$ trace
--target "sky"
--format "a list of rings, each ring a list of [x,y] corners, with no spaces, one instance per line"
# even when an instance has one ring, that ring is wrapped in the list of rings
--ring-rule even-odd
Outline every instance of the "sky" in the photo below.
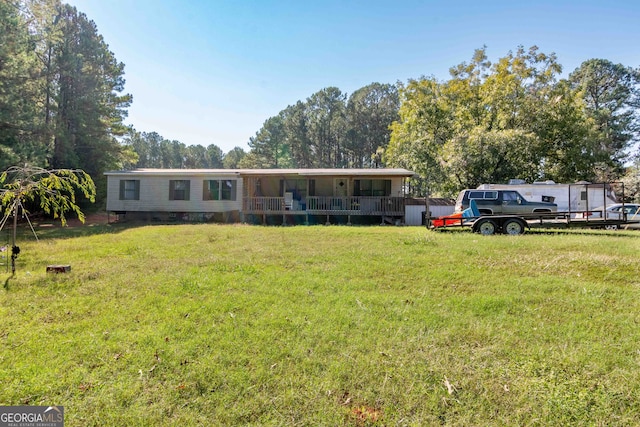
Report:
[[[598,58],[633,67],[640,67],[640,1],[636,0],[536,0],[435,1],[263,0],[63,0],[91,19],[118,61],[125,64],[125,92],[134,96],[125,122],[140,132],[156,132],[166,139],[206,146],[214,143],[226,153],[236,147],[249,151],[247,143],[267,119],[296,103],[327,87],[335,86],[348,95],[370,83],[397,83],[428,76],[447,81],[451,67],[470,60],[475,50],[486,46],[488,58],[494,62],[521,47],[536,45],[542,53],[556,53],[565,77],[587,59]]]

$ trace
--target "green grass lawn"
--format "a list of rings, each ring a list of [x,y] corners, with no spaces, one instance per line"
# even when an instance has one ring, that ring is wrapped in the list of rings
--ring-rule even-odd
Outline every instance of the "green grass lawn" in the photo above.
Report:
[[[463,232],[437,233],[417,227],[275,227],[204,225],[126,227],[114,225],[43,230],[37,243],[27,231],[21,232],[17,274],[0,289],[0,405],[64,405],[66,426],[218,425],[223,426],[397,426],[458,425],[463,426],[640,425],[640,232],[533,233],[520,236],[482,236]],[[71,264],[70,274],[45,274],[48,264]],[[9,276],[3,264],[0,274],[3,283]]]

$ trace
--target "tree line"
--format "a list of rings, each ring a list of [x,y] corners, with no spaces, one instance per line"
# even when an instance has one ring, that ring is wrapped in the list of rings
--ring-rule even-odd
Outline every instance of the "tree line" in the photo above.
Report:
[[[381,166],[381,157],[376,155],[380,147],[386,147],[391,136],[390,124],[399,118],[399,98],[397,85],[373,83],[348,96],[336,87],[326,88],[312,95],[305,101],[299,101],[283,110],[277,115],[266,120],[261,128],[248,142],[250,149],[248,153],[238,147],[225,154],[218,146],[186,145],[178,141],[169,141],[154,132],[148,133],[130,132],[123,142],[139,156],[130,166],[134,167],[183,168],[357,168]]]
[[[527,50],[521,47],[492,64],[487,58],[486,48],[478,49],[469,63],[463,63],[450,69],[451,79],[443,82],[430,78],[412,80],[401,87],[400,119],[392,124],[391,139],[384,156],[391,165],[408,167],[422,175],[433,189],[447,193],[463,188],[473,188],[482,183],[505,183],[511,178],[520,178],[532,182],[536,180],[607,182],[620,179],[628,172],[637,177],[637,170],[624,168],[630,157],[630,151],[639,141],[640,109],[640,71],[602,59],[592,59],[584,62],[566,78],[560,78],[562,68],[554,54],[541,53],[535,45]]]
[[[124,123],[133,96],[124,93],[124,64],[118,62],[92,21],[84,14],[58,0],[3,0],[0,4],[0,170],[27,163],[38,167],[84,169],[98,184],[98,198],[104,196],[103,171],[124,168],[346,168],[407,167],[423,177],[414,181],[414,188],[450,195],[461,188],[516,178],[529,180],[550,179],[560,182],[605,181],[639,176],[637,166],[627,166],[639,137],[640,70],[601,59],[589,59],[563,79],[562,68],[555,55],[521,47],[492,63],[484,47],[476,51],[470,61],[451,67],[448,81],[425,76],[396,84],[372,83],[348,95],[336,87],[325,88],[288,106],[266,121],[248,141],[249,152],[237,147],[225,154],[218,146],[187,145],[177,140],[167,140],[155,132],[139,132]]]
[[[243,166],[253,168],[366,168],[382,166],[382,159],[376,155],[381,147],[386,147],[391,137],[390,124],[399,118],[400,101],[397,85],[373,83],[356,91],[348,97],[336,87],[328,87],[310,96],[305,102],[299,101],[283,110],[277,115],[266,120],[260,130],[249,141],[250,151],[243,160]]]
[[[103,171],[122,165],[123,160],[134,155],[116,139],[128,130],[123,123],[132,99],[131,95],[124,93],[124,64],[118,62],[92,21],[74,8],[57,0],[2,0],[0,4],[0,171],[14,165],[27,164],[55,169],[61,168],[82,169],[91,175],[96,182],[101,182]]]
[[[240,161],[246,154],[242,148],[237,147],[225,154],[221,148],[214,144],[205,147],[201,145],[188,145],[176,140],[167,140],[156,132],[138,132],[131,128],[122,141],[123,145],[136,154],[133,158],[123,164],[124,169],[143,168],[195,169],[225,169],[237,168]]]

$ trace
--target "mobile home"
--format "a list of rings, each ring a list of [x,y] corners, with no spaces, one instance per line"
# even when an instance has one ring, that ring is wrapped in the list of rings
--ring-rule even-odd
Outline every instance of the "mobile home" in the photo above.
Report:
[[[415,174],[405,169],[194,169],[138,169],[129,171],[113,171],[105,173],[108,182],[107,210],[122,218],[131,218],[163,221],[172,219],[193,221],[252,222],[275,224],[292,223],[393,223],[404,222],[406,180]]]

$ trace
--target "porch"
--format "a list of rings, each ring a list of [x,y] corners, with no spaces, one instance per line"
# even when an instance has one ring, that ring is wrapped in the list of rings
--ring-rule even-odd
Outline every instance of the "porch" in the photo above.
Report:
[[[351,216],[366,217],[380,217],[381,223],[392,223],[404,217],[404,197],[350,196],[310,196],[300,200],[283,197],[243,197],[243,214],[258,216],[263,224],[267,222],[267,216],[282,216],[282,222],[287,224],[287,217],[304,216],[304,222],[309,223],[310,216],[319,216],[326,217],[326,223],[331,224],[330,218],[338,216],[346,217],[347,224],[351,224]]]

